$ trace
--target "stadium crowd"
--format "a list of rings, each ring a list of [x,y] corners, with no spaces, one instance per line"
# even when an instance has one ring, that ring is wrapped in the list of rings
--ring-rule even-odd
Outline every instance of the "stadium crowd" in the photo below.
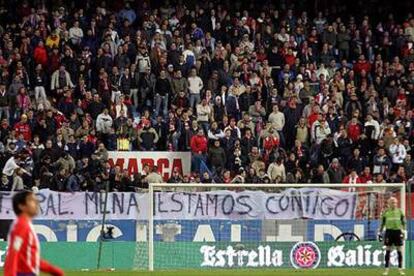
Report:
[[[132,176],[119,167],[111,168],[108,162],[108,151],[192,151],[192,175],[184,175],[176,169],[168,182],[271,183],[360,183],[405,182],[414,174],[413,150],[414,140],[414,18],[412,13],[395,18],[392,14],[375,20],[363,14],[341,17],[335,5],[311,16],[305,9],[292,5],[266,3],[258,8],[253,1],[199,1],[194,5],[170,0],[155,8],[147,1],[25,1],[0,1],[0,146],[1,190],[37,189],[46,188],[60,191],[101,190],[108,182],[111,190],[129,191],[163,179],[156,168],[144,167],[143,171]]]

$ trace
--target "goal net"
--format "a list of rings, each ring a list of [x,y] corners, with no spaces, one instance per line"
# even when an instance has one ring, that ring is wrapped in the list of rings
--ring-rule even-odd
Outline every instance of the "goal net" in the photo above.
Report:
[[[247,184],[151,184],[149,188],[148,207],[148,267],[151,271],[155,269],[240,268],[307,268],[364,267],[379,267],[383,265],[384,257],[384,247],[377,239],[381,213],[387,205],[387,200],[391,197],[396,197],[402,209],[405,210],[405,184],[382,184]],[[391,258],[391,265],[398,264],[394,253]]]

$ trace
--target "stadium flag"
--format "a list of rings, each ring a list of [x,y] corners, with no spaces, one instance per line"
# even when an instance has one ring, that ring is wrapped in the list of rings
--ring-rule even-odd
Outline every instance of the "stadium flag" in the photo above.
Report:
[[[200,172],[201,176],[205,173],[207,172],[208,173],[210,178],[214,175],[213,174],[208,167],[205,161],[201,159],[200,160]]]

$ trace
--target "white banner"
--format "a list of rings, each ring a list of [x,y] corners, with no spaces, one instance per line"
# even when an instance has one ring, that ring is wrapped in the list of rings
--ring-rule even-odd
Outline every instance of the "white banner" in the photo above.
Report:
[[[301,189],[288,189],[280,193],[267,193],[260,191],[248,191],[240,192],[228,191],[200,192],[190,193],[182,192],[178,193],[170,192],[156,193],[155,198],[155,218],[160,219],[241,219],[294,219],[301,218],[324,219],[353,219],[357,202],[357,193],[348,192],[328,189],[303,188]]]
[[[169,179],[174,168],[178,168],[183,174],[191,174],[191,152],[162,152],[124,151],[109,151],[109,161],[112,166],[118,165],[123,169],[127,169],[131,175],[138,172],[141,173],[144,165],[147,164],[152,168],[155,164],[157,167],[166,182]]]
[[[37,195],[40,205],[40,213],[37,219],[53,220],[57,219],[62,220],[91,220],[102,219],[105,208],[105,193],[82,192],[70,193],[64,193],[47,190],[41,190]],[[127,192],[114,192],[108,194],[106,213],[107,213],[107,219],[134,219],[147,219],[148,215],[148,194]],[[11,219],[15,218],[12,207],[12,193],[0,192],[0,219]]]
[[[303,189],[289,189],[279,193],[267,193],[260,191],[246,191],[240,192],[230,191],[196,192],[157,192],[154,196],[154,219],[196,220],[217,219],[237,220],[260,219],[293,219],[300,218],[325,219],[353,219],[357,203],[357,193],[326,189],[301,188]],[[40,214],[38,219],[84,220],[101,219],[105,209],[105,194],[89,192],[67,193],[60,193],[47,190],[43,190],[37,194],[40,202]],[[116,192],[108,194],[108,198],[106,211],[108,220],[121,219],[143,220],[148,219],[148,194],[144,193]],[[11,194],[2,192],[0,196],[0,219],[13,219],[14,215],[12,209]]]

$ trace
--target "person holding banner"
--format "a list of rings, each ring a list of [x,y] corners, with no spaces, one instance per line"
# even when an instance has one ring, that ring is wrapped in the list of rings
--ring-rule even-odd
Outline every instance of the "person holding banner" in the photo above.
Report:
[[[382,215],[382,219],[381,224],[378,235],[380,240],[382,240],[382,232],[385,227],[384,245],[386,246],[385,263],[385,272],[382,274],[386,276],[389,274],[390,259],[392,246],[395,246],[397,251],[398,257],[398,264],[400,276],[405,274],[402,268],[403,260],[403,252],[402,250],[403,242],[406,236],[405,225],[406,227],[405,217],[403,211],[399,208],[397,208],[397,200],[395,197],[391,197],[388,201],[388,209],[386,209]]]

